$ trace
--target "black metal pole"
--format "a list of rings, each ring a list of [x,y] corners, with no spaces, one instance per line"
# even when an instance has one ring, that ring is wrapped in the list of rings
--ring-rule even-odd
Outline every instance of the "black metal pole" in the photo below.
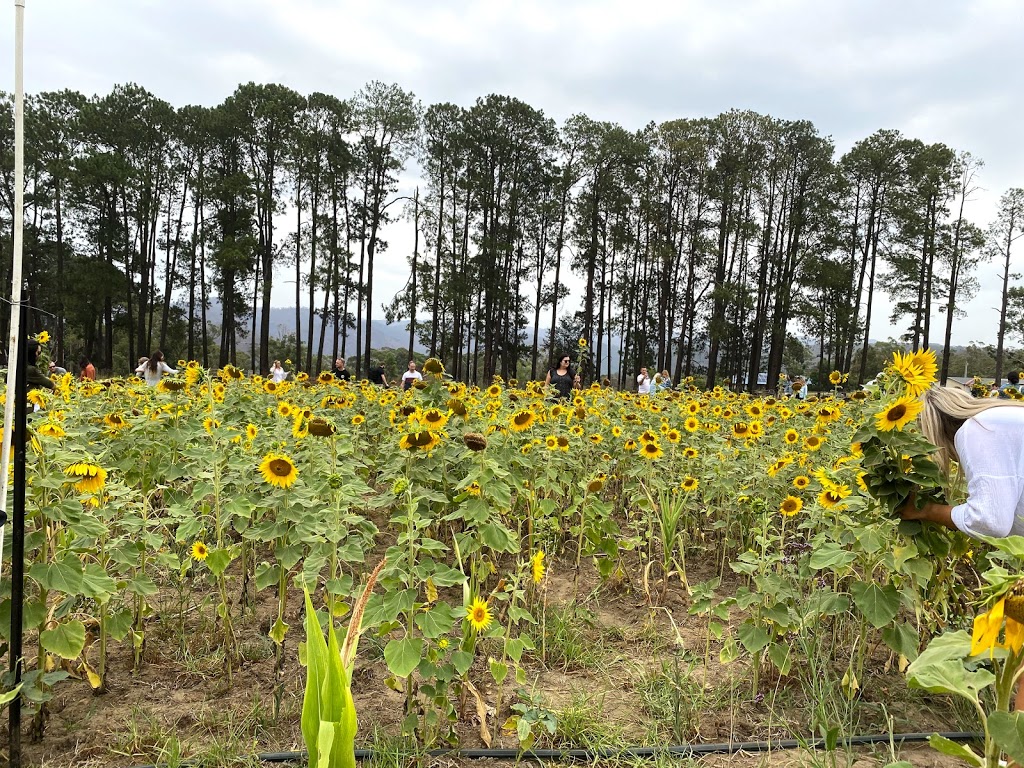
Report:
[[[16,366],[15,391],[15,415],[12,439],[14,450],[14,469],[11,530],[11,628],[9,636],[9,659],[13,681],[12,686],[17,686],[22,681],[23,663],[22,655],[23,635],[25,509],[26,468],[27,392],[27,350],[25,342],[22,338],[16,361],[8,361]],[[21,768],[21,732],[22,698],[20,694],[9,704],[9,768]],[[20,332],[23,338],[27,320],[26,300],[23,292],[20,307]]]

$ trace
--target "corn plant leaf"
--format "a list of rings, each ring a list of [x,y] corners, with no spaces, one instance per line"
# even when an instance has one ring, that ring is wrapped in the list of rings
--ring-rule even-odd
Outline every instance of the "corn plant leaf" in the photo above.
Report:
[[[327,660],[327,646],[314,608],[308,592],[304,592],[306,612],[305,618],[307,675],[301,717],[301,729],[309,757],[310,768],[319,768],[318,756],[320,721],[320,701],[321,681],[326,674]]]

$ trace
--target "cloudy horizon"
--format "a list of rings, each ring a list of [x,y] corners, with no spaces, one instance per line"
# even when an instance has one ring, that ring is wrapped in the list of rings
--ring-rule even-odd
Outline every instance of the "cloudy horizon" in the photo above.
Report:
[[[449,101],[465,106],[493,92],[516,97],[560,122],[579,112],[635,130],[653,121],[716,115],[730,109],[749,109],[779,118],[809,120],[836,143],[836,157],[877,130],[890,127],[927,143],[940,142],[983,159],[979,191],[968,207],[968,218],[985,229],[994,217],[999,196],[1010,187],[1024,186],[1024,152],[1015,138],[1024,110],[1009,87],[1012,73],[1024,70],[1024,56],[1016,43],[1024,36],[1024,13],[1014,0],[886,3],[881,0],[816,3],[805,0],[658,3],[596,2],[437,2],[426,8],[411,0],[374,5],[324,0],[178,2],[110,0],[101,6],[69,0],[26,0],[25,86],[28,93],[69,88],[89,95],[108,92],[117,83],[135,82],[174,105],[220,103],[244,82],[279,82],[305,94],[320,90],[347,99],[371,79],[397,83],[427,104]],[[998,266],[987,262],[976,273],[983,287],[954,326],[954,344],[995,343],[999,293]],[[383,298],[404,285],[412,226],[400,223],[384,234],[392,243],[375,278]],[[873,338],[896,336],[902,331],[888,323],[889,307],[883,301],[872,317]],[[13,52],[14,11],[12,3],[0,25],[0,42]],[[0,90],[13,91],[13,61],[10,55],[0,62]],[[410,193],[416,174],[405,174],[399,195]]]

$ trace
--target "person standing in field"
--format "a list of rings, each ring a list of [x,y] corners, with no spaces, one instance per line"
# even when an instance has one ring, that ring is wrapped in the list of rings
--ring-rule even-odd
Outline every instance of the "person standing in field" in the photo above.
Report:
[[[169,367],[165,362],[163,353],[159,350],[155,350],[145,364],[136,369],[136,373],[141,374],[149,386],[158,386],[164,373],[176,374],[177,370]]]
[[[646,367],[642,367],[638,376],[637,377],[637,393],[641,395],[649,395],[651,391],[651,380],[648,375],[648,370]]]
[[[407,371],[403,373],[401,384],[403,390],[407,390],[413,387],[414,383],[422,380],[422,375],[417,369],[417,365],[414,360],[410,360],[409,362]]]
[[[334,367],[331,371],[332,375],[338,380],[347,382],[350,381],[351,375],[346,366],[346,360],[341,357],[336,359]]]
[[[562,355],[557,366],[549,370],[545,379],[545,384],[553,387],[557,392],[558,399],[568,399],[573,388],[579,388],[580,382],[580,377],[578,373],[574,374],[571,369],[571,358],[567,355]]]
[[[368,371],[368,381],[372,384],[385,388],[388,388],[388,383],[385,373],[384,365],[378,362],[377,364]]]

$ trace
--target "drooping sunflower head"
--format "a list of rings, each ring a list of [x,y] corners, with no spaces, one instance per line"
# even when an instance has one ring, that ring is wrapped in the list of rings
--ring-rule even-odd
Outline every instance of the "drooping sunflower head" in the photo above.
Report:
[[[733,436],[737,438],[746,438],[751,436],[749,425],[745,422],[740,421],[734,423],[732,428]]]
[[[278,488],[287,489],[296,482],[298,471],[292,460],[286,455],[278,453],[270,453],[265,456],[259,466],[259,470],[265,482]]]
[[[71,480],[75,481],[74,488],[80,493],[95,493],[103,488],[107,475],[107,471],[99,465],[89,462],[77,462],[66,468],[65,473]]]
[[[428,358],[423,365],[423,373],[440,376],[446,372],[443,364],[438,358]]]
[[[487,438],[483,435],[478,433],[465,433],[463,436],[463,441],[467,448],[475,452],[480,452],[486,449],[488,444]]]
[[[115,432],[123,429],[128,426],[127,420],[119,413],[111,413],[104,416],[104,423],[110,431]]]
[[[541,550],[537,550],[531,558],[530,562],[532,579],[534,583],[539,583],[543,580],[546,568],[544,564],[545,553]]]
[[[320,417],[315,417],[308,422],[308,430],[310,434],[320,437],[328,437],[335,434],[336,430],[333,424],[332,424],[325,419]]]
[[[402,436],[399,442],[399,447],[404,450],[430,452],[441,443],[440,434],[429,431],[418,431],[408,433]]]
[[[53,438],[60,438],[65,437],[66,434],[63,428],[59,425],[52,422],[45,422],[38,426],[36,431],[40,435]]]

